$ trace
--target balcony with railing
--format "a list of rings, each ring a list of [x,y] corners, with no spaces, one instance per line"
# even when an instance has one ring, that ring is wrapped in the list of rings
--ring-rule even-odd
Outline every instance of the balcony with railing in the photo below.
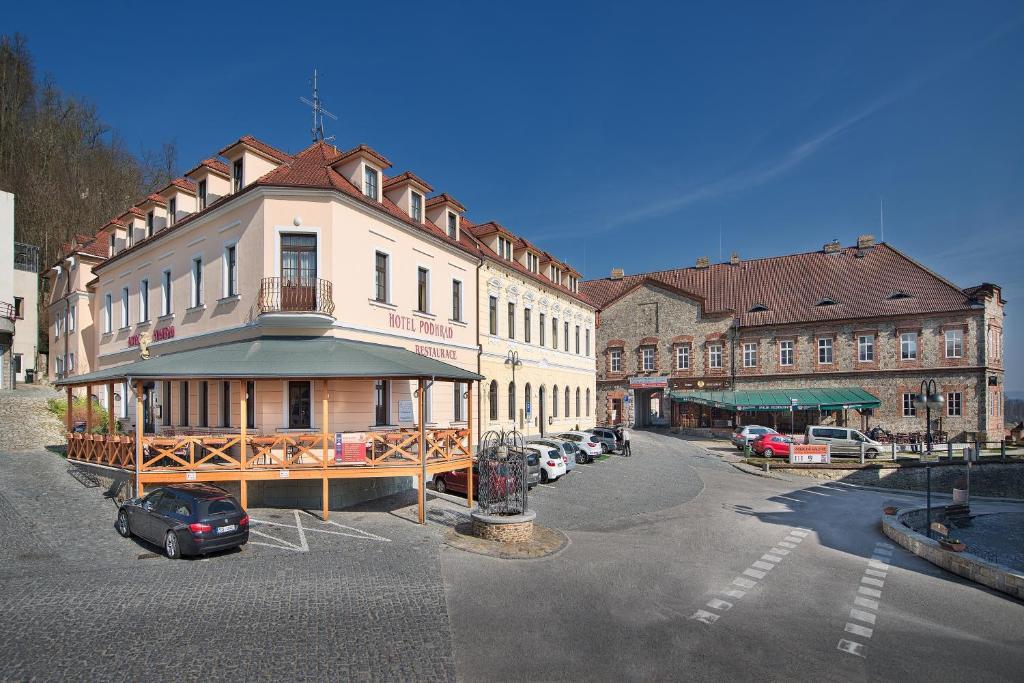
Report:
[[[0,335],[13,335],[15,331],[16,309],[11,303],[0,301]]]
[[[331,324],[334,319],[333,287],[330,281],[318,278],[300,278],[264,277],[261,282],[257,306],[261,322],[278,325],[305,324]]]

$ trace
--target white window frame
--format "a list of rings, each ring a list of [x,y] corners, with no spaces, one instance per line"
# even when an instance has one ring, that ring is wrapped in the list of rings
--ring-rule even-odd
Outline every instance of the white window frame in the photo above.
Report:
[[[458,309],[456,312],[453,305],[453,311],[457,317],[452,318],[453,322],[465,322],[463,317],[464,311],[464,307],[465,289],[462,280],[456,278],[452,278],[452,298],[454,304],[454,294],[457,282],[459,293],[458,305]]]
[[[190,283],[191,287],[190,296],[190,308],[198,308],[204,305],[204,287],[205,283],[204,268],[204,262],[202,254],[195,254],[190,261]],[[197,265],[199,276],[197,279]]]
[[[785,367],[790,367],[794,365],[795,357],[795,344],[793,340],[781,340],[779,346],[779,365]]]
[[[945,346],[945,358],[963,358],[963,331],[960,329],[945,330],[944,336]],[[952,354],[951,351],[951,344],[952,346]]]
[[[148,278],[143,278],[139,284],[139,324],[149,322],[149,282]]]
[[[415,191],[410,191],[410,217],[414,220],[422,223],[423,219],[424,196],[420,193]],[[418,207],[416,201],[418,198]]]
[[[382,174],[379,170],[369,164],[363,163],[363,195],[369,197],[376,201],[380,201],[381,183]],[[374,195],[369,193],[369,185],[368,178],[371,173],[375,179]]]
[[[875,339],[874,335],[858,335],[858,362],[874,362],[874,353]]]
[[[374,248],[372,252],[371,269],[373,276],[371,283],[372,291],[369,299],[378,303],[391,304],[393,295],[392,280],[392,256],[390,252],[384,249],[378,248]],[[376,267],[378,254],[385,256],[386,261],[385,274],[385,301],[377,300],[377,271]]]
[[[961,417],[963,414],[963,409],[962,392],[957,391],[955,392],[947,392],[946,399],[946,414],[950,417]]]
[[[459,233],[459,227],[458,214],[449,210],[447,214],[446,234],[453,239],[458,239]]]
[[[917,332],[904,332],[900,334],[900,361],[906,361],[917,360],[919,352],[918,345],[919,341]]]
[[[833,364],[835,360],[834,353],[834,341],[832,337],[822,337],[817,339],[817,359],[819,365],[829,365]]]
[[[167,219],[167,227],[171,226],[175,223],[176,219],[177,207],[177,201],[176,197],[172,197],[172,198],[168,200]]]
[[[432,294],[431,279],[431,269],[425,265],[417,264],[416,279],[416,313],[432,314],[431,307]],[[421,270],[426,273],[425,309],[420,310],[419,303],[419,275]]]
[[[676,370],[688,370],[690,367],[690,346],[687,344],[679,344],[676,348]]]
[[[112,318],[112,294],[107,292],[104,296],[104,333],[111,334],[113,325]]]
[[[758,343],[744,342],[742,351],[743,353],[743,368],[757,368]]]
[[[714,369],[722,369],[724,362],[723,344],[717,343],[709,345],[708,350],[708,360],[709,368]]]
[[[74,305],[69,305],[68,312],[68,325],[67,332],[69,333],[74,332],[76,325],[76,309]]]
[[[121,308],[121,330],[130,327],[130,294],[129,287],[122,287]]]
[[[609,363],[609,372],[622,372],[622,349],[611,349],[609,352],[610,356]]]
[[[238,277],[239,269],[239,264],[238,241],[232,241],[224,242],[222,250],[222,298],[226,299],[240,296]],[[228,261],[228,254],[230,248],[234,248],[235,259],[235,266],[234,270],[235,278],[234,287],[235,291],[232,294],[229,280],[230,276]],[[278,248],[278,261],[280,258],[280,251]],[[279,266],[276,272],[280,272]]]
[[[171,273],[171,269],[164,269],[161,274],[161,317],[168,316],[173,314],[173,283]]]
[[[651,372],[655,371],[655,355],[656,349],[651,346],[646,346],[641,348],[642,372]]]
[[[911,393],[902,393],[902,417],[916,417],[916,408],[913,402],[915,394]]]

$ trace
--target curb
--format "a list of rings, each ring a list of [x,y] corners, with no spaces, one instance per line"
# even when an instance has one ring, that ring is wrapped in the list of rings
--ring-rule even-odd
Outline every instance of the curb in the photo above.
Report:
[[[795,481],[791,477],[774,474],[761,470],[742,462],[735,462],[725,461],[736,469],[747,474],[755,476],[783,481],[791,482]]]
[[[911,513],[927,509],[921,506],[897,511],[896,515],[883,515],[881,519],[881,529],[883,534],[910,552],[945,570],[1018,599],[1024,600],[1024,573],[1007,566],[988,561],[976,555],[966,552],[957,553],[943,549],[937,541],[915,531],[903,524],[902,518]]]

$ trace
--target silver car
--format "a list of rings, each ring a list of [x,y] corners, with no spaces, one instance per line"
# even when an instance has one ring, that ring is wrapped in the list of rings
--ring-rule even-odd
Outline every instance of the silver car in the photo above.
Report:
[[[602,452],[609,453],[615,452],[618,446],[616,434],[612,429],[599,427],[595,427],[584,431],[594,435],[596,441],[602,445]]]
[[[561,453],[566,464],[567,471],[573,470],[578,461],[580,456],[578,447],[572,442],[567,440],[550,437],[531,437],[526,440],[526,444],[540,444],[549,446],[556,449]]]
[[[771,434],[778,433],[774,429],[762,426],[754,425],[736,427],[730,439],[733,445],[739,450],[743,450],[743,448],[764,434]]]

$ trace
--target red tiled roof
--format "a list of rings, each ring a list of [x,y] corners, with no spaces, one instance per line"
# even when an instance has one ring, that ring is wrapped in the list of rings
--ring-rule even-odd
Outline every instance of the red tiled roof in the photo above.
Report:
[[[119,221],[123,219],[128,216],[143,218],[145,214],[137,207],[133,206],[123,213],[117,217]]]
[[[184,178],[176,178],[169,183],[168,185],[161,189],[159,193],[161,195],[169,190],[173,187],[190,193],[195,194],[197,190],[196,184]]]
[[[384,181],[383,186],[386,188],[390,186],[410,181],[418,184],[424,188],[427,192],[432,192],[433,188],[427,183],[419,177],[409,171],[406,171],[398,175],[390,178]]]
[[[225,176],[229,176],[230,172],[228,167],[225,163],[213,158],[207,158],[202,161],[195,167],[186,173],[185,176],[190,176],[203,168],[206,168]]]
[[[239,144],[243,144],[260,153],[282,163],[292,160],[292,156],[261,141],[250,135],[240,137],[236,142],[227,145],[217,153],[222,156],[228,151]]]
[[[426,205],[428,207],[443,203],[449,203],[462,212],[466,210],[464,206],[453,197],[447,193],[441,193],[427,200]]]
[[[151,202],[158,205],[162,206],[166,206],[166,199],[157,193],[152,193],[147,196],[138,206],[143,206],[146,204]]]
[[[333,160],[332,164],[337,164],[358,153],[362,153],[369,156],[379,163],[384,168],[390,168],[391,164],[386,158],[365,144],[361,144],[356,147],[340,154]]]
[[[743,326],[770,325],[920,314],[925,313],[970,310],[970,297],[954,285],[887,244],[881,243],[864,251],[850,246],[832,254],[819,251],[744,261],[734,265],[726,263],[625,276],[620,279],[605,278],[581,283],[581,290],[602,309],[628,292],[646,283],[669,288],[703,302],[705,314],[735,313]],[[889,299],[898,290],[910,294],[909,298]],[[764,306],[767,310],[750,313],[753,306]],[[818,305],[825,299],[835,300],[835,305]]]

